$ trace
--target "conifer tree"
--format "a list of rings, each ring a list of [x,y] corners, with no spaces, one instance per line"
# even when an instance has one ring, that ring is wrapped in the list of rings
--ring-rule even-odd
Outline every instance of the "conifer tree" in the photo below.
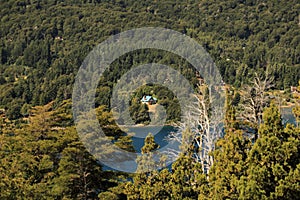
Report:
[[[208,196],[208,183],[207,176],[202,172],[202,168],[200,162],[196,162],[195,158],[193,158],[191,153],[185,155],[183,154],[179,156],[179,158],[172,164],[171,185],[170,183],[171,189],[171,199],[196,199],[200,199],[204,198]]]
[[[158,171],[156,171],[160,164],[160,160],[155,160],[155,152],[159,147],[159,145],[154,141],[154,137],[150,132],[147,137],[145,139],[145,143],[141,150],[142,155],[141,155],[137,158],[137,162],[138,166],[137,169],[137,173],[134,177],[132,183],[127,183],[125,187],[125,192],[127,196],[128,199],[151,199],[152,196],[156,196],[156,192],[154,192],[154,187],[153,185],[158,175]]]
[[[244,199],[280,199],[285,198],[284,194],[295,197],[290,199],[299,198],[294,195],[299,194],[300,189],[295,183],[300,177],[291,178],[292,173],[297,176],[298,172],[297,166],[299,163],[299,135],[298,137],[299,130],[294,128],[290,125],[288,125],[285,130],[281,121],[281,117],[278,109],[273,103],[271,106],[264,111],[263,118],[264,123],[260,126],[259,131],[260,137],[253,146],[249,154],[247,161],[248,165],[247,176],[242,178],[240,188],[240,196]],[[288,184],[286,180],[291,180],[291,188],[284,187],[283,185]]]
[[[62,157],[59,163],[58,176],[54,180],[54,186],[52,191],[56,197],[62,198],[73,199],[91,199],[97,197],[97,188],[101,186],[101,178],[102,174],[101,172],[101,168],[92,157],[84,148],[80,142],[72,142],[68,147],[64,149],[62,153]]]
[[[239,187],[239,181],[242,176],[246,174],[246,167],[245,162],[247,157],[247,153],[251,145],[249,140],[243,136],[243,132],[240,130],[238,130],[238,123],[235,116],[235,108],[231,104],[231,96],[227,92],[226,104],[225,127],[225,136],[216,143],[216,149],[213,153],[214,159],[214,163],[209,174],[210,190],[210,195],[211,199],[237,199],[239,196],[238,185]]]

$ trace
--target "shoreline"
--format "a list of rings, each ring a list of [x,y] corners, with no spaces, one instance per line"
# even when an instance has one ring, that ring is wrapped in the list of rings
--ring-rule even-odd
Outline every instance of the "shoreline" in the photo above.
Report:
[[[157,125],[150,125],[140,124],[136,124],[134,125],[118,125],[119,127],[126,128],[137,128],[142,127],[140,128],[144,127],[146,128],[149,127],[159,127],[170,126],[174,126],[171,124]]]
[[[291,108],[295,107],[295,104],[292,103],[288,105],[283,105],[279,107],[281,108]]]

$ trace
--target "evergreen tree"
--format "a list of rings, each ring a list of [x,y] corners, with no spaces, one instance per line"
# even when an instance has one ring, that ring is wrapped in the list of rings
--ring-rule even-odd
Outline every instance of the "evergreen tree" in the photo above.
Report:
[[[58,176],[54,180],[54,186],[52,191],[55,196],[60,198],[67,199],[94,199],[97,195],[97,188],[101,187],[101,178],[102,174],[101,172],[101,168],[92,157],[84,148],[81,143],[75,142],[68,145],[68,147],[64,149],[61,155],[62,156],[60,162],[59,161]]]
[[[170,185],[171,189],[170,193],[171,199],[191,199],[189,200],[196,199],[205,199],[208,195],[208,182],[207,177],[202,171],[201,164],[194,159],[190,153],[186,155],[180,155],[179,157],[172,165],[171,183]]]
[[[281,117],[278,108],[273,104],[265,110],[263,117],[264,122],[259,129],[260,138],[256,141],[249,154],[247,161],[248,164],[247,177],[243,177],[241,181],[240,192],[240,197],[244,199],[282,199],[284,194],[291,196],[298,194],[300,189],[297,185],[293,185],[293,181],[290,182],[293,186],[290,190],[281,186],[285,181],[290,179],[290,174],[293,174],[297,175],[298,171],[296,164],[299,164],[299,136],[296,134],[291,134],[291,126],[288,126],[285,131],[281,121]],[[297,176],[294,181],[298,179]],[[295,131],[299,133],[299,130]]]
[[[211,199],[239,199],[239,190],[238,190],[240,178],[246,175],[246,164],[247,154],[251,146],[250,141],[243,135],[243,131],[238,129],[238,123],[236,120],[234,107],[231,104],[231,95],[227,92],[226,104],[225,127],[225,136],[216,143],[216,149],[213,153],[214,159],[214,163],[210,171],[209,175],[210,191],[210,195]]]

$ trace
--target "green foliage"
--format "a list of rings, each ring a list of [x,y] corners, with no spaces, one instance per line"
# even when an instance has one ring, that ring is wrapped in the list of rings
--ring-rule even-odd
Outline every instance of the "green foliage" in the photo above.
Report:
[[[259,129],[260,134],[260,138],[256,141],[248,155],[247,164],[248,162],[247,176],[242,179],[242,183],[240,187],[241,195],[244,199],[281,199],[284,192],[291,197],[295,194],[299,194],[299,188],[291,182],[292,186],[291,188],[292,192],[288,189],[283,192],[282,188],[282,183],[289,179],[289,174],[298,173],[297,165],[299,162],[299,129],[296,129],[289,125],[284,129],[281,123],[279,111],[275,105],[271,105],[271,107],[266,110],[263,117],[264,122]],[[297,133],[293,133],[295,130]]]
[[[231,105],[227,104],[226,127],[226,135],[216,143],[216,149],[212,153],[214,160],[214,164],[210,169],[208,174],[203,173],[201,165],[191,156],[192,152],[187,151],[185,155],[181,154],[173,164],[171,170],[165,169],[158,171],[151,171],[151,173],[142,173],[135,175],[132,182],[120,183],[117,187],[110,189],[110,195],[115,195],[116,199],[121,199],[125,198],[130,199],[297,199],[300,191],[299,184],[299,166],[300,158],[299,156],[300,144],[299,136],[300,130],[290,124],[285,127],[282,125],[281,118],[278,108],[273,104],[263,112],[263,122],[259,129],[260,137],[253,143],[248,137],[244,135],[244,131],[237,126],[238,122],[235,117],[235,111]],[[150,135],[146,138],[143,150],[144,153],[157,149],[152,135]],[[145,165],[154,164],[154,162],[149,156],[146,163],[144,158],[144,162],[139,163]],[[227,103],[230,102],[230,95],[228,95],[228,99]]]
[[[249,139],[243,136],[243,131],[238,130],[238,123],[236,119],[234,107],[230,104],[231,102],[231,91],[227,90],[227,95],[225,123],[226,132],[225,136],[216,143],[216,148],[213,153],[214,159],[214,163],[212,167],[209,172],[209,181],[211,185],[209,194],[211,199],[238,199],[240,195],[239,192],[240,181],[241,177],[246,175],[246,168],[247,170],[246,161],[248,152],[251,147],[251,143]]]
[[[163,200],[168,199],[197,199],[198,195],[204,197],[208,194],[208,182],[205,175],[203,174],[199,163],[195,162],[195,159],[183,154],[172,164],[172,170],[164,169],[160,171],[153,170],[159,165],[151,153],[160,147],[155,143],[154,138],[150,133],[145,139],[145,144],[142,149],[142,155],[137,159],[138,165],[138,173],[134,177],[132,182],[120,183],[117,187],[110,189],[113,192],[105,192],[98,195],[102,198],[106,194],[120,200],[121,195],[125,196],[128,199],[159,199]]]
[[[149,124],[150,122],[150,118],[148,110],[149,110],[148,106],[147,104],[143,104],[140,102],[140,98],[134,98],[131,103],[130,108],[129,106],[129,111],[131,115],[133,121],[137,124],[143,123],[145,124]]]
[[[142,86],[135,91],[131,98],[129,110],[133,121],[136,123],[142,123],[147,124],[151,122],[149,108],[150,107],[145,104],[141,104],[140,100],[141,100],[144,95],[150,95],[156,98],[157,98],[157,104],[163,106],[166,111],[166,119],[167,123],[176,122],[180,120],[180,118],[181,112],[179,103],[177,97],[166,87],[155,84],[148,84]],[[165,73],[160,75],[165,76]]]
[[[216,151],[210,152],[214,159],[214,163],[209,173],[201,171],[202,166],[189,154],[180,156],[173,164],[171,170],[165,169],[138,174],[129,182],[128,175],[105,171],[87,151],[79,141],[72,119],[70,102],[75,76],[83,60],[93,47],[103,41],[109,36],[123,31],[145,26],[170,28],[192,37],[208,51],[216,63],[225,82],[237,87],[249,82],[256,73],[263,75],[268,71],[275,80],[275,89],[287,89],[297,84],[300,78],[299,1],[240,1],[236,0],[220,1],[205,0],[201,1],[146,1],[71,0],[43,1],[7,0],[1,2],[0,49],[0,199],[170,199],[297,199],[300,195],[300,156],[299,128],[289,125],[283,126],[279,111],[274,104],[264,112],[263,122],[259,128],[259,138],[251,144],[235,116],[235,106],[241,102],[239,93],[234,92],[227,103],[226,126],[225,135],[216,145]],[[114,121],[110,108],[110,99],[113,88],[121,76],[132,68],[145,63],[162,63],[180,71],[196,89],[198,82],[196,75],[190,64],[178,56],[171,53],[158,50],[144,49],[123,55],[115,61],[99,80],[95,101],[97,117],[105,133],[118,147],[133,152],[131,138],[123,134]],[[150,123],[147,105],[141,105],[138,101],[142,94],[153,94],[157,96],[161,105],[167,108],[167,120],[179,120],[180,112],[178,101],[172,92],[164,88],[154,85],[140,90],[130,106],[133,120],[137,123]],[[162,165],[162,161],[153,161],[152,151],[158,148],[152,136],[148,135],[139,162],[147,167]],[[299,124],[299,98],[295,94],[296,106],[293,111]],[[86,136],[94,142],[95,146],[103,144],[103,140],[92,135]],[[113,149],[106,148],[100,155],[105,156],[109,155]],[[86,128],[83,123],[80,128]]]
[[[87,151],[79,140],[77,133],[72,123],[68,107],[70,102],[65,100],[57,109],[54,109],[54,102],[48,104],[44,106],[36,106],[29,110],[29,117],[25,123],[17,124],[11,123],[5,118],[1,121],[0,148],[0,198],[3,199],[91,199],[96,199],[100,190],[104,190],[117,184],[114,179],[119,175],[113,172],[102,171],[102,168],[96,161]],[[120,137],[118,141],[120,146],[127,150],[132,148],[130,137]]]
[[[244,134],[235,116],[235,109],[230,103],[230,95],[228,95],[226,121],[225,136],[216,143],[215,151],[211,153],[215,161],[207,174],[203,172],[201,164],[193,156],[193,147],[189,146],[185,154],[180,154],[176,161],[172,164],[171,169],[165,168],[158,171],[153,169],[164,166],[165,158],[155,152],[160,147],[155,143],[153,135],[149,134],[142,149],[142,154],[137,160],[139,173],[132,175],[106,171],[102,171],[101,165],[90,155],[79,141],[75,128],[71,125],[69,113],[66,112],[70,102],[66,101],[55,109],[53,102],[43,106],[36,106],[30,109],[28,122],[19,124],[9,123],[5,117],[1,122],[0,147],[0,191],[0,197],[4,199],[108,199],[247,199],[297,199],[300,193],[299,184],[299,171],[300,129],[290,124],[283,126],[278,108],[273,104],[264,111],[262,124],[259,129],[259,137],[253,144]],[[104,105],[96,109],[98,118],[108,134],[114,131],[116,145],[125,150],[130,151],[134,150],[129,136],[122,136],[113,121],[112,114],[106,110]],[[94,138],[95,145],[101,145],[101,138]],[[113,149],[107,149],[101,155],[109,155]],[[129,175],[133,179],[128,179]]]
[[[97,188],[101,187],[101,168],[92,157],[84,148],[81,143],[75,142],[70,144],[62,151],[58,169],[57,168],[58,176],[53,179],[54,185],[52,190],[53,194],[59,198],[76,199],[86,199],[95,198],[97,195]]]
[[[296,85],[299,79],[299,40],[298,17],[299,4],[294,0],[285,3],[269,1],[261,3],[254,1],[246,2],[234,0],[227,2],[220,1],[214,2],[207,0],[199,2],[195,1],[177,1],[168,2],[147,0],[141,3],[132,0],[126,1],[43,1],[18,1],[8,0],[1,3],[1,16],[0,81],[0,105],[10,109],[12,100],[17,100],[32,105],[43,105],[55,100],[60,102],[70,98],[75,75],[83,60],[93,47],[104,40],[110,35],[134,28],[148,26],[170,28],[190,36],[200,43],[212,56],[218,67],[225,82],[238,87],[252,79],[255,72],[263,75],[266,70],[275,78],[276,88],[281,89],[287,89],[292,85]],[[113,86],[120,77],[132,67],[147,63],[155,62],[168,65],[180,70],[183,75],[195,86],[198,82],[194,71],[187,62],[178,56],[163,51],[146,49],[126,54],[115,61],[100,82],[96,97],[96,108],[100,105],[110,106],[109,99]],[[10,112],[11,118],[21,117],[19,108],[14,107]],[[170,110],[169,115],[176,115],[179,108]],[[170,95],[162,91],[162,96]]]
[[[156,151],[159,147],[154,140],[154,136],[150,132],[145,139],[145,143],[141,150],[142,155],[137,158],[138,167],[137,168],[137,174],[133,178],[133,182],[124,183],[120,186],[124,187],[123,191],[127,198],[128,199],[162,199],[165,197],[163,188],[156,186],[161,186],[165,183],[160,180],[159,176],[159,172],[156,171],[156,169],[162,166],[163,157],[159,158],[161,160],[157,160],[158,156]],[[161,172],[168,174],[168,171]],[[166,178],[163,179],[166,180]]]
[[[159,145],[154,141],[154,137],[150,132],[145,139],[145,143],[141,150],[142,155],[137,158],[138,168],[137,167],[137,172],[140,173],[150,172],[154,170],[155,170],[161,166],[161,160],[157,160],[157,154],[156,150],[160,149],[159,148]]]
[[[171,190],[171,199],[196,199],[200,196],[206,196],[208,191],[208,183],[206,175],[201,171],[201,167],[199,163],[195,162],[194,159],[187,155],[180,155],[178,159],[173,163],[172,168]]]

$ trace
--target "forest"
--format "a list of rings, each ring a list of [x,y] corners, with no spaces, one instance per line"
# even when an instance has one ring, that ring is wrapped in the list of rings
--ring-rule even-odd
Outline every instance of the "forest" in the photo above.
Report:
[[[287,1],[227,0],[146,1],[121,0],[1,0],[0,5],[0,160],[0,199],[156,199],[299,199],[300,195],[300,32],[300,3],[296,0]],[[194,39],[207,51],[214,61],[223,79],[225,96],[224,117],[213,125],[208,118],[216,112],[209,103],[209,92],[205,84],[199,86],[199,76],[191,65],[181,57],[166,51],[151,49],[142,49],[125,54],[114,61],[99,79],[95,97],[95,110],[97,119],[106,136],[119,148],[129,152],[135,152],[131,135],[125,134],[116,122],[111,106],[112,91],[122,76],[132,68],[148,63],[157,63],[167,65],[180,72],[189,82],[195,92],[199,109],[194,108],[196,115],[184,118],[176,95],[169,88],[154,84],[143,85],[132,94],[129,104],[130,116],[136,124],[149,124],[151,107],[139,101],[145,95],[151,95],[158,99],[157,104],[166,108],[166,123],[175,127],[180,131],[172,137],[180,142],[181,151],[172,165],[166,166],[164,155],[159,162],[153,158],[156,151],[161,149],[150,132],[145,139],[141,154],[136,161],[138,166],[135,174],[108,169],[89,152],[78,135],[72,112],[72,92],[76,75],[83,61],[92,49],[109,37],[127,30],[142,27],[162,27],[177,31]],[[289,108],[294,116],[294,122],[286,121],[282,114],[283,108]],[[107,148],[102,157],[109,156],[114,149]],[[102,145],[102,140],[94,139],[95,145]],[[224,128],[218,131],[218,124],[222,124]],[[123,90],[128,92],[129,86],[123,86]],[[175,87],[182,87],[180,81]],[[187,123],[179,123],[180,119]]]

